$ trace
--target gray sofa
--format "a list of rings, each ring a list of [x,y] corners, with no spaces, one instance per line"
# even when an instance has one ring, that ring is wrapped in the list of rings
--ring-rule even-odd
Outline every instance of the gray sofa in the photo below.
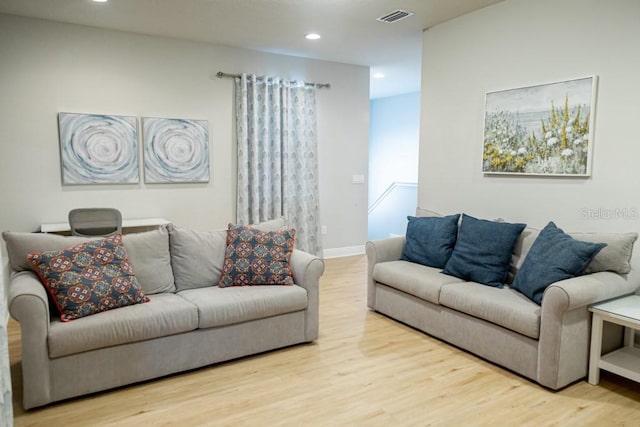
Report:
[[[630,270],[630,256],[637,234],[600,234],[580,233],[571,235],[577,240],[609,243],[592,261],[587,274],[554,283],[546,289],[540,306],[510,287],[498,288],[467,281],[441,273],[441,269],[401,260],[406,237],[398,237],[366,242],[368,263],[368,306],[372,309],[504,367],[551,389],[558,389],[587,376],[591,318],[588,306],[593,303],[632,293],[640,287],[640,277]],[[527,228],[520,236],[513,253],[509,276],[512,281],[538,234],[538,230]],[[620,343],[620,331],[610,331],[604,351],[609,350]]]
[[[9,313],[20,323],[22,339],[23,406],[28,409],[56,401],[150,379],[287,346],[316,340],[318,336],[318,285],[325,266],[319,258],[297,250],[290,256],[295,286],[252,286],[220,288],[216,286],[224,261],[226,231],[199,232],[170,225],[153,231],[123,235],[132,268],[150,302],[119,308],[62,323],[50,305],[47,293],[25,257],[31,251],[58,250],[88,239],[44,234],[4,232],[12,272],[8,294]],[[281,224],[276,221],[261,228],[272,229]]]

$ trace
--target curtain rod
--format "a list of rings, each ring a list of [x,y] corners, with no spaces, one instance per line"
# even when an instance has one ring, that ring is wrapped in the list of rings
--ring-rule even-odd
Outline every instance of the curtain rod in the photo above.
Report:
[[[242,76],[239,74],[231,74],[220,71],[215,75],[219,78],[239,78]],[[305,82],[305,85],[310,86],[314,86],[317,88],[327,88],[327,89],[331,88],[331,84],[329,83],[321,83]],[[265,78],[264,76],[260,76],[257,78]]]

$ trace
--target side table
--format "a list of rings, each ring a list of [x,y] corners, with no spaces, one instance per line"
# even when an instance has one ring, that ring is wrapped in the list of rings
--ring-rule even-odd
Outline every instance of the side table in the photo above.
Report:
[[[590,350],[588,382],[594,385],[599,384],[600,368],[640,383],[640,349],[634,347],[634,338],[635,330],[640,330],[640,295],[631,295],[589,306],[589,310],[593,313]],[[601,356],[603,325],[604,321],[624,326],[624,347]]]

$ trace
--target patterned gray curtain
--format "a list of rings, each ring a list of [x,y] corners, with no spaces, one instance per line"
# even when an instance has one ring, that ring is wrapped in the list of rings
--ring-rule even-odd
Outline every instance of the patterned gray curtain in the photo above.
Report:
[[[313,86],[298,85],[280,78],[260,78],[244,75],[235,79],[237,140],[238,150],[237,207],[237,222],[244,224],[258,223],[284,216],[289,225],[296,228],[296,248],[321,257],[322,251],[320,235],[317,145],[316,90]]]
[[[5,295],[4,274],[4,266],[0,264],[0,427],[8,427],[13,425],[12,394],[10,368],[8,352],[7,330],[6,328],[8,320],[7,300]],[[0,250],[0,261],[2,258],[2,254]]]

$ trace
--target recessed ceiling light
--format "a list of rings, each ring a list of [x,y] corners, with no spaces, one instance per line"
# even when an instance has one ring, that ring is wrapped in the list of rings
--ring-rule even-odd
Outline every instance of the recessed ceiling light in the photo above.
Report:
[[[321,38],[321,36],[319,34],[315,33],[309,33],[305,35],[305,38],[309,40],[316,40]]]
[[[107,0],[92,0],[95,2],[101,3],[109,1]]]
[[[386,76],[382,73],[378,72],[373,74],[373,78],[377,79],[381,79],[385,77]]]

